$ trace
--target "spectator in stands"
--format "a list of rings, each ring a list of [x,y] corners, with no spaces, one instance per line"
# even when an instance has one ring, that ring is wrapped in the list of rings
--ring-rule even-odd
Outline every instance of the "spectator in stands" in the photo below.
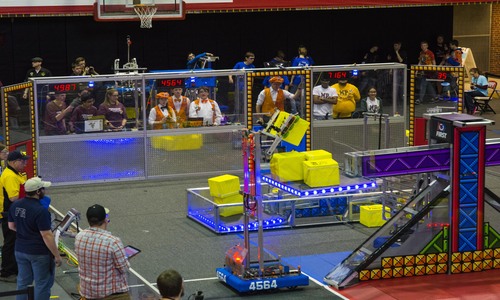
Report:
[[[449,54],[447,54],[444,61],[443,60],[443,64],[450,66],[461,66],[462,62],[462,55],[463,53],[461,48],[459,48],[459,44],[458,40],[452,40],[450,43],[450,50]]]
[[[119,92],[114,89],[107,89],[104,102],[99,106],[97,114],[100,115],[104,115],[105,119],[105,124],[106,128],[115,131],[125,129],[127,122],[126,108],[123,104],[119,102]]]
[[[90,120],[93,116],[97,115],[97,108],[93,105],[95,101],[93,94],[85,93],[81,98],[81,104],[75,108],[73,112],[69,123],[71,132],[80,133],[85,133],[85,121]]]
[[[385,89],[387,93],[388,98],[392,98],[392,93],[395,92],[398,100],[403,99],[403,87],[404,75],[406,71],[405,69],[390,69],[388,72],[389,75],[386,82]],[[406,51],[402,49],[402,45],[401,41],[395,41],[393,44],[393,49],[388,53],[387,58],[387,62],[392,62],[397,63],[408,64],[408,59]],[[394,75],[396,75],[396,85],[392,87]],[[393,73],[396,72],[396,74]]]
[[[415,101],[415,105],[416,104],[424,103],[424,97],[426,96],[428,88],[430,90],[430,94],[432,99],[431,102],[437,101],[437,96],[436,91],[433,84],[428,81],[428,79],[432,79],[435,73],[433,72],[426,72],[422,71],[417,74],[418,80],[420,80],[419,89],[419,99]],[[425,65],[427,66],[432,65],[436,65],[436,60],[433,52],[428,49],[429,46],[427,41],[421,41],[421,51],[419,55],[419,61],[418,65]]]
[[[301,44],[298,48],[298,56],[293,59],[291,67],[305,67],[314,65],[314,60],[308,54],[307,48]],[[292,75],[290,80],[289,91],[294,94],[297,90],[298,86],[301,82],[305,82],[304,79],[305,79],[304,75]],[[296,98],[300,101],[294,101],[290,102],[291,108],[290,112],[293,114],[301,112],[302,103],[305,103],[301,93],[300,98]]]
[[[233,70],[249,69],[253,69],[255,68],[254,64],[255,56],[253,52],[246,52],[244,59],[245,60],[237,63],[234,65]],[[230,85],[234,83],[233,76],[231,75],[228,76],[229,81]]]
[[[285,54],[282,50],[278,50],[276,56],[272,59],[269,62],[265,63],[265,67],[277,67],[281,68],[290,66],[291,63],[290,62],[285,60]]]
[[[221,123],[222,115],[219,106],[217,102],[209,98],[209,93],[210,91],[208,87],[204,86],[198,88],[198,99],[194,101],[190,104],[189,114],[189,118],[203,118],[203,125],[220,125]]]
[[[86,59],[83,57],[79,57],[75,59],[75,62],[82,70],[83,71],[81,75],[99,75],[95,70],[93,66],[87,66],[86,63]]]
[[[83,74],[83,70],[79,63],[73,62],[72,65],[72,74],[71,72],[70,76],[82,76]]]
[[[365,95],[369,86],[374,86],[377,84],[378,76],[378,70],[365,70],[360,72],[360,79],[358,87],[360,94]],[[378,45],[373,44],[368,51],[363,57],[361,64],[371,64],[378,63],[382,62],[382,58],[378,51],[379,49]]]
[[[70,115],[73,110],[73,106],[67,106],[65,101],[66,99],[66,93],[59,91],[55,91],[55,99],[47,104],[45,110],[44,122],[45,134],[48,135],[63,135],[67,133],[66,120],[66,116]]]
[[[474,97],[478,96],[482,97],[484,96],[488,96],[488,81],[485,76],[480,74],[479,68],[470,68],[471,81],[470,90],[464,93],[464,105],[468,114],[474,114],[477,108],[474,102]]]
[[[314,65],[314,61],[312,57],[308,56],[308,52],[306,47],[302,45],[301,44],[298,48],[298,56],[295,57],[292,61],[292,67],[305,67]],[[297,76],[293,75],[290,81],[290,89],[289,87],[290,92],[294,93],[299,85],[303,79],[301,76]],[[296,108],[292,107],[292,112],[293,113],[297,112],[293,110]]]
[[[86,215],[90,227],[77,234],[75,240],[75,251],[79,264],[78,268],[80,280],[80,294],[87,299],[98,299],[129,300],[130,297],[128,293],[129,287],[127,282],[130,265],[127,259],[124,247],[121,239],[112,235],[107,229],[109,222],[109,210],[98,204],[96,204],[88,208]]]
[[[159,291],[162,298],[160,299],[180,300],[184,296],[183,279],[180,274],[176,271],[172,269],[168,269],[163,272],[158,276],[157,281],[157,287]]]
[[[211,63],[209,60],[207,65],[205,65],[206,60],[207,62],[207,57],[211,57],[215,56],[211,53],[205,52],[202,53],[195,56],[194,53],[189,53],[187,59],[187,69],[191,70],[196,69],[211,68]]]
[[[332,118],[332,109],[333,105],[337,103],[338,95],[336,90],[330,86],[330,80],[325,76],[320,79],[321,84],[313,88],[313,116],[315,120],[326,120]]]
[[[382,113],[382,102],[381,98],[377,97],[377,91],[375,87],[371,87],[368,91],[368,97],[362,99],[360,105],[360,111],[362,112],[377,113],[377,114]]]
[[[357,87],[349,83],[347,78],[339,79],[339,81],[335,84],[331,86],[337,91],[338,95],[337,104],[333,108],[333,119],[342,118],[351,118],[352,114],[356,109],[356,105],[360,100],[360,93]]]
[[[234,120],[239,122],[239,117],[243,112],[244,101],[245,91],[245,76],[236,76],[235,93],[234,101],[232,104],[231,110],[235,116]],[[239,62],[234,65],[233,70],[250,69],[254,69],[255,65],[254,64],[255,56],[253,52],[246,52],[244,57],[244,61]],[[228,75],[229,84],[234,84],[233,75]]]
[[[28,70],[25,77],[25,81],[28,81],[29,78],[38,77],[51,77],[52,75],[51,71],[43,67],[42,68],[43,59],[40,57],[35,57],[31,59],[32,64],[32,68]],[[28,95],[29,89],[24,89],[23,99],[27,99]]]
[[[442,100],[451,99],[451,96],[456,96],[458,92],[458,75],[454,72],[446,72],[446,79],[440,83],[437,87],[440,95],[442,95]],[[457,67],[462,65],[462,55],[463,53],[461,48],[459,48],[459,44],[458,40],[451,40],[449,46],[450,50],[441,64],[448,66],[455,66]]]
[[[40,201],[45,195],[45,188],[50,187],[52,182],[43,181],[38,177],[33,177],[25,182],[24,187],[26,193],[26,197],[12,203],[8,216],[8,223],[9,229],[16,232],[15,255],[19,271],[17,281],[17,290],[24,290],[34,282],[34,299],[41,300],[49,300],[55,277],[55,266],[60,266],[62,261],[51,228],[51,216],[47,208],[42,205]]]
[[[438,64],[442,65],[449,54],[450,48],[449,50],[448,43],[444,40],[444,35],[441,34],[436,37],[436,44],[433,52],[435,56],[435,60]]]
[[[0,201],[3,209],[2,216],[4,219],[2,223],[2,229],[4,241],[4,244],[2,248],[2,258],[0,274],[0,281],[9,282],[17,282],[18,267],[16,261],[14,252],[16,237],[16,232],[9,229],[7,219],[9,210],[13,202],[24,197],[24,190],[20,190],[26,180],[25,170],[27,162],[30,157],[16,150],[8,154],[7,161],[7,167],[0,176],[0,185],[2,188],[2,193],[0,193]]]
[[[264,62],[264,67],[282,68],[290,66],[290,62],[289,61],[285,61],[285,55],[283,51],[282,50],[278,50],[276,56],[268,62]],[[289,76],[283,75],[285,76],[280,76],[282,77],[284,81],[280,87],[281,89],[285,90],[289,90],[290,81],[288,77]],[[263,86],[269,88],[271,85],[269,81],[271,78],[271,76],[266,76],[263,81]]]
[[[275,112],[275,109],[279,109],[281,111],[285,111],[285,102],[287,99],[291,101],[289,107],[295,107],[295,101],[299,99],[302,92],[303,86],[302,88],[303,83],[301,83],[294,94],[280,88],[283,82],[283,78],[278,76],[270,78],[271,88],[265,88],[259,93],[256,108],[256,113],[264,113],[270,116]]]
[[[190,100],[188,97],[182,96],[183,91],[182,87],[176,87],[172,89],[172,96],[168,98],[168,104],[174,111],[176,118],[177,127],[182,128],[187,120],[189,114]]]
[[[406,51],[402,50],[402,45],[401,41],[395,41],[393,44],[393,49],[388,53],[387,57],[387,61],[390,62],[395,62],[400,63],[407,64],[407,55]]]
[[[176,122],[176,116],[174,111],[171,107],[167,105],[168,99],[171,96],[166,92],[161,92],[156,95],[156,99],[158,100],[158,104],[151,109],[148,119],[148,123],[152,126],[152,129],[160,129],[173,128],[173,126]]]

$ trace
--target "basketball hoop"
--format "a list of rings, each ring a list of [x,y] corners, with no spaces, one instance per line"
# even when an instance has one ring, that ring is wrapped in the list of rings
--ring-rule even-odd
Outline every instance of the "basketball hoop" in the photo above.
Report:
[[[135,12],[139,17],[141,21],[141,28],[152,28],[152,21],[153,17],[157,11],[157,7],[153,4],[152,5],[140,4],[134,4],[134,10]]]

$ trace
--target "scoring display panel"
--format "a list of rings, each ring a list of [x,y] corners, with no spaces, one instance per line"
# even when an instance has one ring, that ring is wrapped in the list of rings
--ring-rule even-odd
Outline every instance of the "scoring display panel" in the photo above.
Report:
[[[179,87],[183,87],[184,83],[184,80],[182,79],[158,79],[157,82],[158,87],[172,87],[170,88]]]
[[[56,92],[77,92],[78,90],[78,84],[76,83],[64,83],[62,84],[57,84],[51,85],[50,90]]]

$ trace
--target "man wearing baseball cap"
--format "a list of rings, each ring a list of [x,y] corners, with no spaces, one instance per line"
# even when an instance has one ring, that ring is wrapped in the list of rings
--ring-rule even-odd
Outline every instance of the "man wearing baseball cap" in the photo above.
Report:
[[[296,100],[300,100],[301,95],[303,87],[303,83],[301,83],[294,94],[280,88],[281,84],[285,81],[282,77],[278,76],[274,76],[269,80],[271,87],[269,88],[265,88],[259,93],[256,105],[256,113],[264,113],[270,116],[274,113],[276,108],[281,111],[285,111],[285,102],[287,99],[290,101],[291,113],[296,113]]]
[[[88,208],[86,215],[90,227],[78,233],[75,239],[75,251],[79,264],[80,290],[80,295],[86,299],[111,299],[115,300],[130,299],[128,292],[129,289],[127,281],[130,265],[126,257],[125,250],[120,238],[114,236],[106,229],[109,222],[108,214],[109,210],[98,204],[95,204]]]
[[[51,71],[43,67],[42,68],[43,59],[40,57],[35,57],[31,58],[32,68],[28,70],[25,77],[25,81],[28,81],[29,78],[36,77],[51,77],[52,75]],[[27,99],[29,89],[25,89],[23,96],[23,99]]]
[[[3,209],[2,215],[4,219],[2,223],[2,231],[4,239],[4,244],[2,250],[2,260],[0,274],[0,281],[15,282],[18,271],[14,253],[14,248],[16,237],[15,231],[10,230],[8,226],[7,217],[11,204],[20,198],[20,194],[25,192],[20,190],[26,180],[25,169],[27,162],[30,157],[16,150],[8,154],[7,161],[7,167],[2,173],[0,177],[0,186],[1,190],[0,197],[0,202]]]
[[[26,181],[24,185],[26,196],[22,199],[12,203],[8,216],[8,225],[11,230],[17,232],[17,237],[15,243],[15,255],[19,271],[17,279],[17,290],[24,290],[35,282],[35,299],[50,299],[51,289],[54,283],[55,275],[54,266],[60,266],[62,261],[51,228],[51,217],[49,211],[39,202],[45,195],[45,188],[50,187],[52,182],[44,181],[38,177],[33,177]]]

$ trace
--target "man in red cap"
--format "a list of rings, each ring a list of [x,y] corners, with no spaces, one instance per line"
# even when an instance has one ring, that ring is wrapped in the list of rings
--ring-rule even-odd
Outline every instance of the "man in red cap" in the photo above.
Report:
[[[269,88],[265,88],[259,93],[256,108],[256,113],[263,113],[271,115],[274,113],[275,109],[279,109],[281,111],[285,111],[285,100],[289,99],[292,107],[295,107],[295,100],[299,100],[303,88],[302,83],[294,94],[280,88],[281,85],[284,81],[282,77],[276,76],[270,79],[271,87]]]

